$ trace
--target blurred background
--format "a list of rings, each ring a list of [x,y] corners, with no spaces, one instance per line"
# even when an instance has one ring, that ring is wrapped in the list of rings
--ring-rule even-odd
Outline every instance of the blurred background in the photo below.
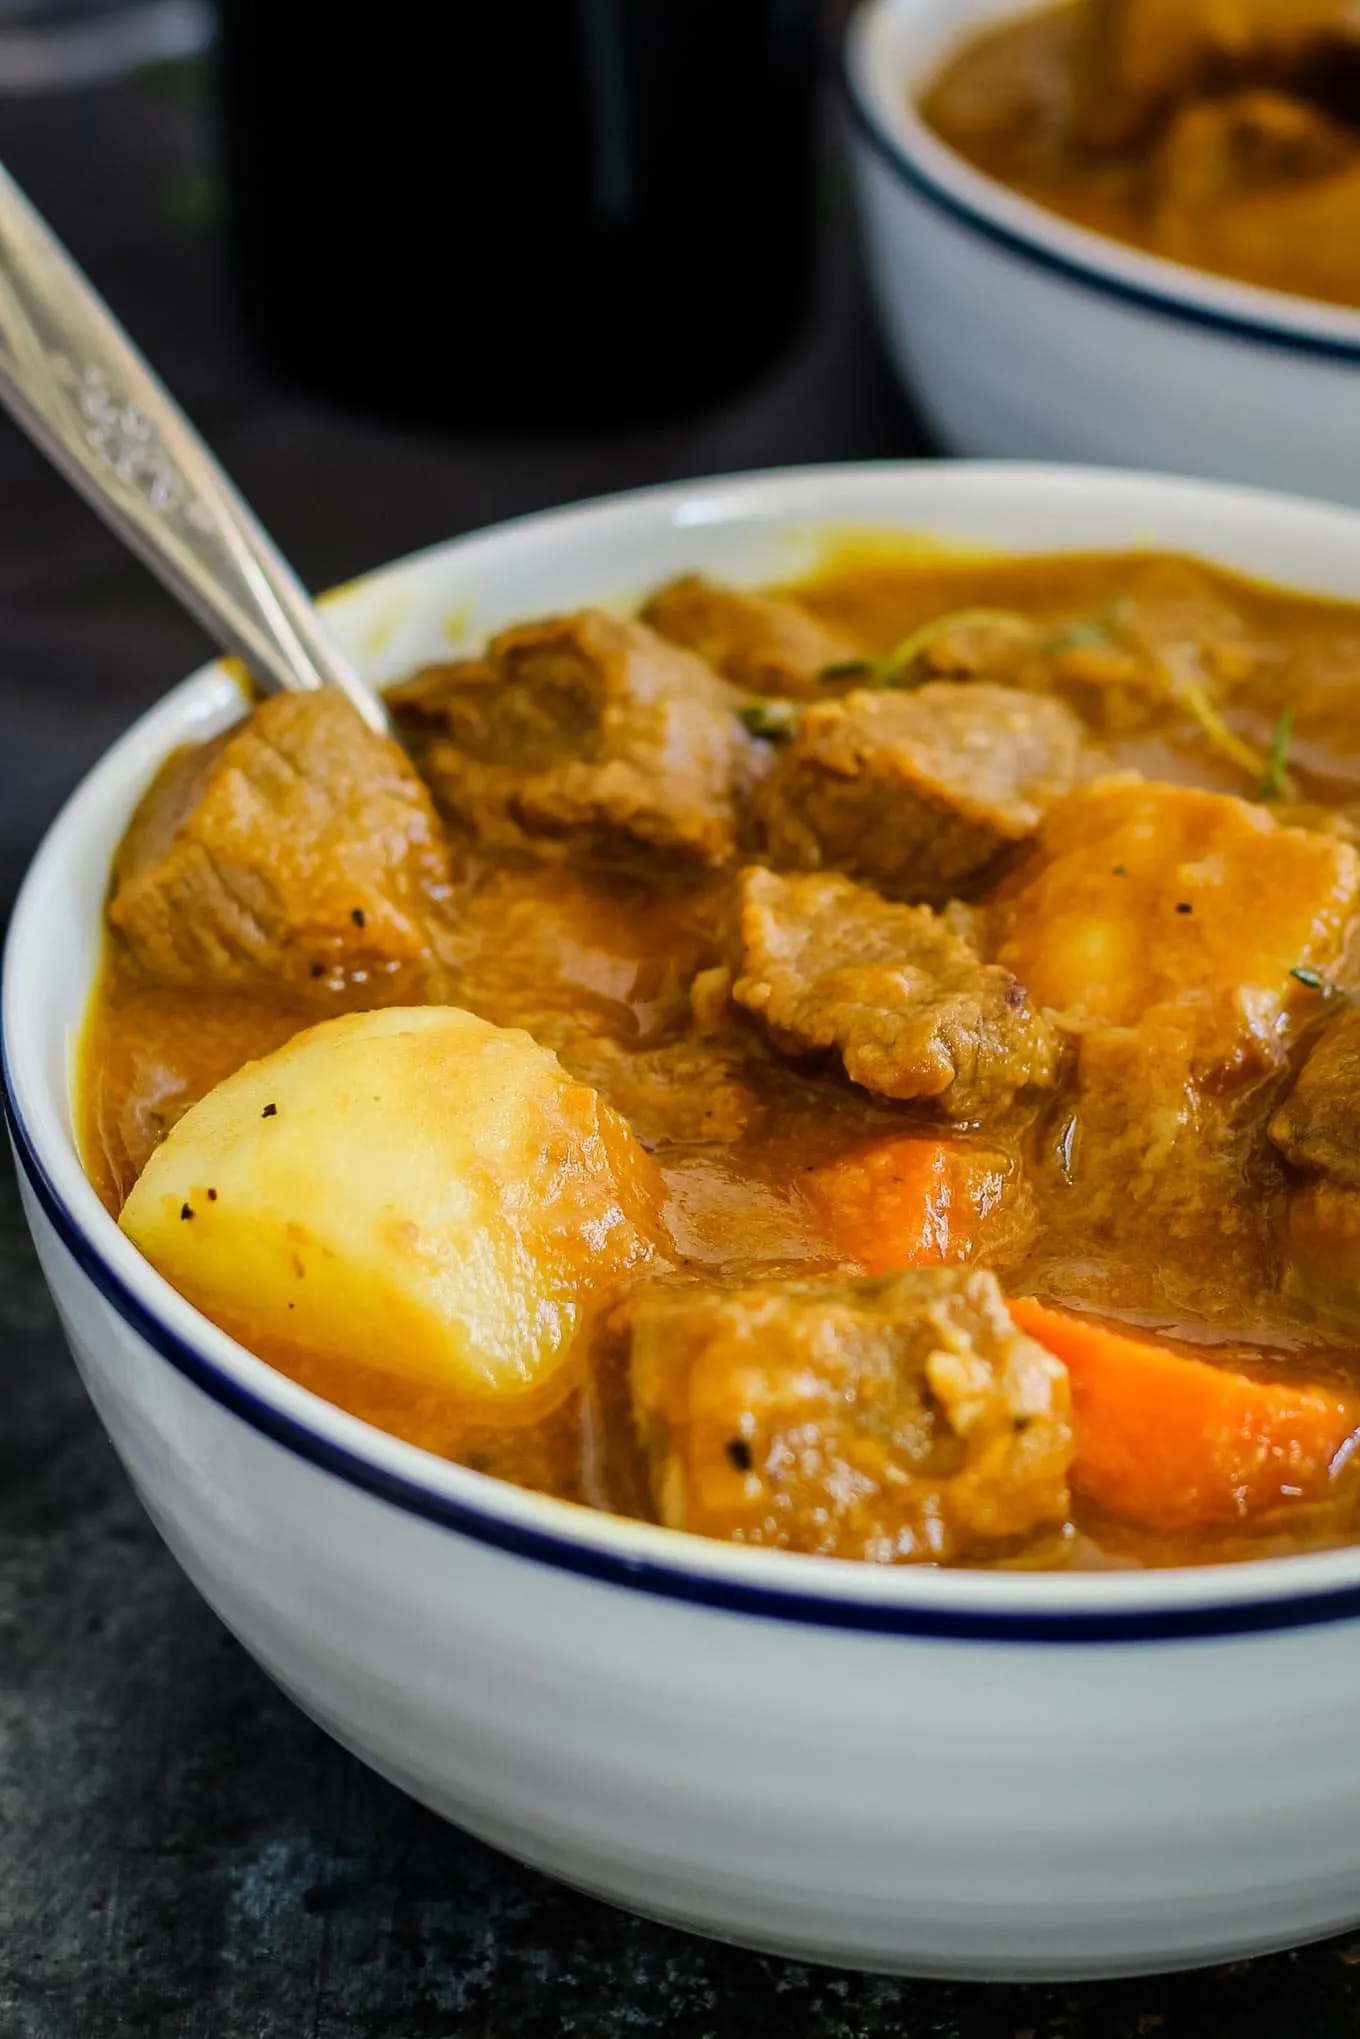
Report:
[[[325,49],[312,11],[281,0],[224,0],[221,16],[196,0],[0,0],[0,156],[124,321],[309,584],[318,589],[414,547],[523,511],[617,488],[728,469],[911,452],[922,442],[881,361],[864,293],[826,55],[841,7],[783,0],[538,0],[512,9],[384,7],[391,33]],[[0,419],[0,896],[8,902],[42,824],[109,739],[207,651],[195,630],[8,424]],[[647,32],[630,58],[646,96],[619,87],[621,37],[688,11],[739,22],[742,87],[768,113],[737,124],[738,146],[712,167],[724,68],[678,75],[673,51]],[[551,30],[544,69],[515,59],[535,20]],[[628,120],[649,123],[658,160],[643,179]]]

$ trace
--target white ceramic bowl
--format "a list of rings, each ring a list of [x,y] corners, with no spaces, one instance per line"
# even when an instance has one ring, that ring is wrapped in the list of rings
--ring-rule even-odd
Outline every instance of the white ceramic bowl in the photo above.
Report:
[[[1063,1577],[881,1569],[732,1548],[602,1516],[501,1485],[380,1434],[277,1375],[194,1312],[143,1262],[95,1198],[72,1143],[71,1056],[97,962],[109,858],[136,798],[165,753],[236,716],[240,696],[218,668],[187,680],[116,745],[56,821],[29,874],[9,933],[3,1007],[7,1103],[27,1211],[46,1273],[90,1395],[153,1519],[205,1597],[279,1683],[340,1741],[437,1810],[523,1859],[637,1910],[757,1946],[877,1968],[980,1978],[1094,1975],[1202,1963],[1341,1929],[1360,1914],[1360,1550],[1233,1567]],[[351,650],[375,679],[511,618],[635,590],[687,566],[760,581],[812,561],[818,525],[895,525],[1021,551],[1159,543],[1360,601],[1360,516],[1245,492],[1099,472],[885,466],[821,469],[672,487],[526,520],[434,550],[346,590],[332,613]]]
[[[1119,463],[1277,486],[1345,502],[1360,503],[1360,312],[1212,277],[1070,224],[976,171],[924,126],[913,100],[950,54],[985,26],[1027,10],[1015,0],[866,0],[850,23],[844,56],[858,195],[872,283],[891,359],[949,448],[975,456]]]

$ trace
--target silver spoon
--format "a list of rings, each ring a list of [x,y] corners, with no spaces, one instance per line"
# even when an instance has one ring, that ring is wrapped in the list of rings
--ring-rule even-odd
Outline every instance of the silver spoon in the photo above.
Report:
[[[343,692],[373,730],[390,735],[387,711],[338,647],[296,576],[188,421],[56,237],[7,173],[0,167],[0,400],[49,458],[226,651],[236,654],[266,689],[309,690],[331,685]]]

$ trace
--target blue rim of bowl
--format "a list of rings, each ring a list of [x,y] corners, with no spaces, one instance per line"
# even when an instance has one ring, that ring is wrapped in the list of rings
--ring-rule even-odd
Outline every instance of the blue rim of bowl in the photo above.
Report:
[[[712,1610],[799,1625],[907,1638],[1016,1645],[1077,1645],[1201,1641],[1352,1621],[1360,1616],[1360,1585],[1284,1598],[1159,1609],[1006,1612],[886,1606],[717,1578],[644,1557],[628,1557],[507,1520],[432,1489],[348,1449],[258,1396],[178,1335],[130,1289],[81,1227],[46,1171],[16,1099],[6,1043],[0,1042],[4,1114],[21,1173],[64,1247],[106,1303],[159,1357],[224,1409],[310,1465],[403,1511],[487,1547],[580,1577]]]
[[[840,77],[843,97],[855,126],[877,155],[909,186],[950,218],[1013,255],[1097,294],[1108,296],[1163,317],[1255,344],[1360,366],[1360,342],[1322,333],[1309,333],[1208,305],[1114,274],[1084,262],[992,216],[934,178],[881,122],[864,100],[854,77],[852,50],[861,8],[855,9],[842,35]],[[1055,223],[1066,224],[1053,213]]]

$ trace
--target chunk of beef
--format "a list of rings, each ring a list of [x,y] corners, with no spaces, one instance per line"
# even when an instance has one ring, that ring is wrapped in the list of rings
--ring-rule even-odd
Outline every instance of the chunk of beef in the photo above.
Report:
[[[1321,1172],[1333,1183],[1349,1190],[1360,1190],[1360,1010],[1348,1001],[1327,1027],[1310,1054],[1288,1097],[1275,1113],[1269,1127],[1271,1138],[1295,1166]]]
[[[1280,93],[1257,90],[1192,103],[1177,116],[1155,156],[1149,193],[1150,239],[1156,251],[1187,263],[1221,270],[1273,287],[1345,301],[1353,287],[1352,249],[1360,226],[1360,145],[1354,132],[1311,105]]]
[[[681,577],[659,590],[641,611],[643,620],[667,639],[691,649],[735,684],[758,694],[808,698],[822,691],[825,669],[856,659],[863,650],[790,600],[724,586],[695,573]]]
[[[338,693],[328,691],[272,697],[220,738],[170,760],[144,797],[117,856],[109,919],[147,979],[167,985],[290,986],[326,995],[355,982],[389,980],[392,991],[427,997],[438,977],[431,950],[429,910],[449,882],[448,847],[426,789],[397,746],[371,732]]]
[[[1229,81],[1285,82],[1306,66],[1319,68],[1360,47],[1360,24],[1350,0],[1086,0],[1080,41],[1075,116],[1080,137],[1096,146],[1120,146],[1144,134],[1174,105]]]
[[[1313,997],[1292,973],[1297,968],[1326,968],[1338,954],[1360,890],[1360,858],[1348,842],[1308,830],[1280,827],[1260,805],[1196,789],[1119,777],[1079,791],[1050,808],[1031,853],[999,889],[992,915],[996,959],[1019,977],[1041,1008],[1062,1012],[1083,1036],[1100,1026],[1154,1032],[1164,1046],[1176,1034],[1184,1041],[1178,1058],[1198,1077],[1216,1082],[1278,1066],[1287,1024]]]
[[[1015,1328],[991,1273],[935,1267],[877,1278],[764,1279],[731,1289],[663,1283],[648,1285],[624,1305],[634,1414],[651,1470],[655,1506],[667,1525],[738,1542],[878,1562],[941,1561],[990,1547],[1066,1517],[1073,1442],[1066,1371],[1050,1354]]]
[[[1046,805],[1089,775],[1098,762],[1076,717],[1062,702],[983,682],[960,685],[936,681],[913,692],[864,690],[807,711],[793,739],[759,789],[752,804],[753,821],[771,861],[803,869],[838,869],[869,882],[889,897],[942,904],[958,891],[982,882],[1005,850],[1034,833]]]
[[[426,729],[423,765],[443,809],[474,837],[494,842],[555,841],[607,856],[644,847],[719,865],[735,847],[735,807],[763,765],[763,753],[737,719],[742,699],[701,660],[640,624],[589,611],[508,630],[492,641],[484,659],[428,670],[392,695],[397,710]]]
[[[1256,90],[1198,102],[1181,111],[1160,146],[1153,166],[1152,207],[1155,224],[1172,233],[1179,224],[1192,224],[1245,197],[1255,201],[1278,186],[1306,184],[1349,166],[1356,158],[1356,143],[1350,131],[1317,108],[1284,93]]]
[[[970,159],[987,161],[1003,139],[1006,166],[1017,182],[1049,178],[1065,169],[1071,153],[1074,53],[1082,38],[1078,5],[1037,9],[1022,25],[1000,13],[990,25],[968,35],[965,60],[948,62],[923,94],[922,109],[931,126]]]
[[[1360,1322],[1360,1193],[1323,1175],[1314,1175],[1292,1186],[1288,1199],[1283,1280],[1285,1290],[1332,1317],[1348,1321],[1353,1330]]]
[[[889,904],[872,891],[837,876],[784,877],[759,867],[741,872],[733,990],[734,1001],[761,1020],[776,1047],[793,1055],[836,1051],[852,1081],[889,1098],[934,1100],[952,1119],[973,1120],[1005,1110],[1019,1090],[1052,1083],[1058,1058],[1054,1036],[1017,979],[1004,969],[985,964],[944,918],[925,908]]]
[[[1279,1171],[1261,1134],[1273,1070],[1264,1057],[1225,1070],[1205,1068],[1204,1013],[1172,1004],[1154,1008],[1135,1026],[1090,1025],[1075,1037],[1075,1082],[1046,1126],[1050,1158],[1061,1172],[1072,1209],[1080,1212],[1085,1247],[1077,1250],[1078,1268],[1064,1265],[1063,1284],[1074,1301],[1085,1295],[1090,1308],[1145,1309],[1149,1267],[1155,1265],[1158,1301],[1174,1315],[1178,1306],[1199,1320],[1242,1322],[1243,1300],[1269,1286],[1280,1214]],[[1205,1236],[1214,1240],[1213,1265],[1205,1265]]]

